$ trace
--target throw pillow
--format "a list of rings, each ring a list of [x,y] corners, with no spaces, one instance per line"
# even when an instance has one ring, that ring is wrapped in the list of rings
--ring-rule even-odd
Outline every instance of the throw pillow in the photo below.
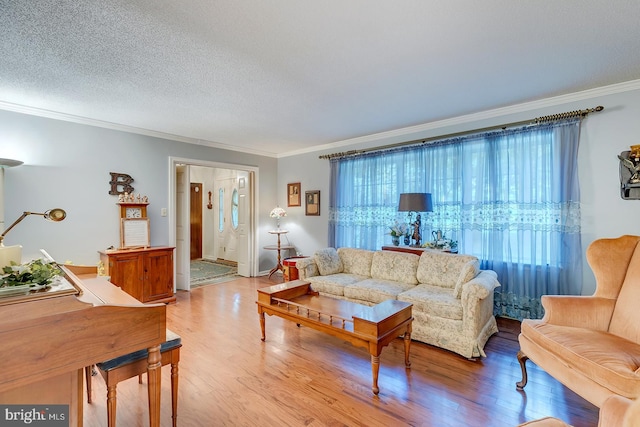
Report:
[[[461,297],[463,285],[471,280],[476,277],[479,273],[479,260],[475,259],[476,260],[471,260],[466,263],[461,270],[457,281],[455,286],[454,293],[456,298],[460,299]]]
[[[343,265],[341,260],[335,248],[327,248],[316,251],[314,255],[314,259],[318,267],[319,273],[323,276],[333,274],[341,273],[343,270]]]

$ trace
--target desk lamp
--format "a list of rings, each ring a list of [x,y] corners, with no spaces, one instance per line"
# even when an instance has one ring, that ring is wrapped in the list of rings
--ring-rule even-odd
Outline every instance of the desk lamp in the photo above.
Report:
[[[25,212],[0,235],[0,268],[10,264],[13,261],[19,264],[21,261],[21,251],[22,247],[20,245],[16,245],[8,247],[5,247],[3,243],[4,238],[8,232],[12,229],[20,222],[29,215],[39,215],[50,221],[57,222],[64,220],[66,217],[66,212],[62,209],[57,208],[51,209],[43,213],[29,212]]]

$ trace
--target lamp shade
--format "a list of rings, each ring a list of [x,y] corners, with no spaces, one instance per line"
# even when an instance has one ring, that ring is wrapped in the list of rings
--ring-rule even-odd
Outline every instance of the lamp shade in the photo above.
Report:
[[[0,158],[0,167],[11,167],[18,166],[23,164],[23,162],[19,160],[10,159],[6,158]]]
[[[433,211],[432,198],[430,193],[401,193],[400,196],[398,211],[417,212],[429,212]]]

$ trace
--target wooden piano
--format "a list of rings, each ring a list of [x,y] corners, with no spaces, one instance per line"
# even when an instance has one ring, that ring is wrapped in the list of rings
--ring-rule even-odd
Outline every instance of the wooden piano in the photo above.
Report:
[[[83,274],[82,268],[61,265],[67,283],[72,285],[72,291],[38,295],[34,298],[0,299],[0,404],[69,404],[69,426],[83,426],[83,369],[87,366],[144,348],[148,349],[149,426],[159,427],[161,378],[160,345],[166,338],[166,306],[162,304],[143,304],[97,274]]]

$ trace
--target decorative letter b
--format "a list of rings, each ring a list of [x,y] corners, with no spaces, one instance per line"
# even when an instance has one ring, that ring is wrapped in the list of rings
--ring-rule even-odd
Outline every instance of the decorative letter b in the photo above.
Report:
[[[130,185],[134,180],[130,175],[122,173],[118,173],[110,172],[111,178],[110,184],[111,188],[109,192],[110,195],[117,195],[125,193],[132,194],[135,188]],[[119,191],[119,186],[121,188]]]

